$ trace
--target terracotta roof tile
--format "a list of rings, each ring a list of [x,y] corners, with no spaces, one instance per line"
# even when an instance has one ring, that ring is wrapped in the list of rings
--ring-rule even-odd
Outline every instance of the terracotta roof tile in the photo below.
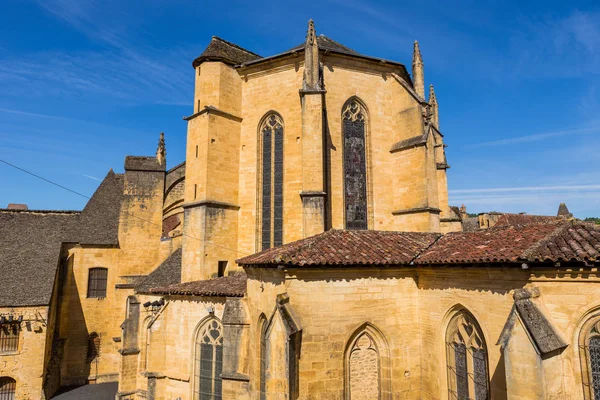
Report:
[[[321,234],[297,241],[275,248],[269,249],[253,255],[239,259],[237,263],[244,266],[269,266],[274,267],[278,265],[313,266],[386,265],[405,265],[410,263],[418,254],[437,240],[441,235],[433,233],[400,232],[384,231],[360,231],[338,230],[333,229]]]
[[[521,214],[517,214],[505,213],[500,216],[494,226],[525,225],[531,224],[548,223],[554,223],[558,221],[566,221],[561,217],[549,216],[537,215]]]
[[[561,222],[498,227],[472,232],[459,232],[449,233],[444,236],[415,260],[415,264],[446,264],[469,263],[508,263],[530,261],[600,261],[600,228],[588,223],[566,221]]]
[[[163,287],[149,289],[151,293],[156,294],[185,295],[215,297],[243,297],[246,291],[246,287],[247,277],[245,273],[238,273],[233,275],[205,280],[195,281],[175,284]]]

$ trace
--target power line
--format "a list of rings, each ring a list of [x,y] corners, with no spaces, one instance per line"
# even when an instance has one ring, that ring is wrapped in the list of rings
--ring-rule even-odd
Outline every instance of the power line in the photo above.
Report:
[[[4,160],[0,158],[0,162],[1,162],[9,166],[34,177],[67,191],[87,199],[91,199],[91,197],[76,191],[43,177],[11,163]],[[246,256],[250,254],[233,249],[208,241],[200,239],[182,232],[182,236],[197,240],[202,243],[222,248],[228,250],[229,250]],[[127,212],[127,214],[133,217],[155,226],[162,228],[162,225],[157,224],[151,221],[138,216],[132,213]]]

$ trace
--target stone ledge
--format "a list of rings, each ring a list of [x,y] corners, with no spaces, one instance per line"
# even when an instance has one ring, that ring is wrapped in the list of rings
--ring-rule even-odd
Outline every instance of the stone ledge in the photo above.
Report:
[[[212,208],[218,208],[236,210],[240,209],[239,205],[211,200],[202,200],[182,205],[184,209],[204,206]]]
[[[327,193],[326,192],[318,191],[303,191],[299,193],[299,194],[301,198],[310,197],[326,197],[327,195]]]
[[[445,218],[440,218],[440,222],[462,222],[462,220],[458,217],[449,217]]]
[[[450,168],[450,166],[446,163],[436,163],[436,169],[441,170],[445,170]]]
[[[136,348],[129,348],[127,349],[119,349],[118,352],[122,355],[124,356],[129,355],[133,355],[138,354],[140,353],[140,349]]]
[[[223,380],[227,380],[242,381],[249,382],[250,380],[250,376],[240,373],[223,373],[222,372],[221,377]]]
[[[299,92],[300,97],[304,97],[305,95],[320,94],[325,94],[327,91],[324,89],[300,89]]]
[[[400,141],[394,144],[390,149],[390,153],[393,153],[409,149],[426,145],[427,141],[427,135],[425,134],[423,135],[417,136]]]
[[[211,114],[219,116],[236,121],[237,122],[242,122],[243,118],[229,113],[222,110],[220,110],[213,106],[205,106],[204,109],[191,115],[187,117],[183,117],[183,120],[188,121],[197,117],[204,114]]]
[[[425,212],[438,214],[441,213],[441,210],[437,208],[429,207],[420,207],[416,208],[413,208],[401,210],[397,210],[392,212],[393,215],[401,215],[417,213]]]

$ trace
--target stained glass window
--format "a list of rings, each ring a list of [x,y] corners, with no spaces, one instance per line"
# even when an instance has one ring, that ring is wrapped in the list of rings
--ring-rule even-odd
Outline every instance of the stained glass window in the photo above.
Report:
[[[452,318],[448,327],[446,338],[449,399],[458,400],[489,400],[487,351],[481,330],[472,316],[465,311],[461,311]]]
[[[222,400],[222,381],[221,377],[223,357],[223,346],[222,327],[220,321],[213,319],[204,324],[199,331],[195,343],[195,360],[194,375],[195,379],[194,400]]]
[[[15,398],[16,384],[15,380],[9,377],[0,377],[0,400],[14,400]]]
[[[261,223],[261,249],[267,249],[274,246],[280,246],[283,242],[283,146],[284,142],[283,129],[283,120],[276,114],[270,114],[265,118],[260,130],[262,137],[262,159],[261,166],[262,170]]]
[[[344,194],[346,229],[358,230],[367,229],[367,187],[366,156],[365,111],[358,101],[353,100],[346,105],[342,113],[343,127],[343,140]]]

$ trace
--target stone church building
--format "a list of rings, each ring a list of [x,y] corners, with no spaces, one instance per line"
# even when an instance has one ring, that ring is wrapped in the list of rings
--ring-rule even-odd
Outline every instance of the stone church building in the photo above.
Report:
[[[118,381],[117,399],[217,400],[222,399],[327,399],[352,400],[421,399],[600,399],[600,228],[566,216],[551,218],[496,218],[488,229],[464,229],[461,214],[448,205],[447,162],[433,85],[426,95],[423,62],[416,41],[410,74],[402,63],[364,55],[316,32],[311,20],[303,44],[267,58],[216,37],[193,63],[195,79],[194,111],[188,118],[186,161],[167,170],[165,140],[161,134],[156,157],[126,156],[123,174],[110,171],[82,211],[45,211],[13,206],[0,211],[0,267],[3,283],[0,293],[0,400],[51,398],[60,387]]]

